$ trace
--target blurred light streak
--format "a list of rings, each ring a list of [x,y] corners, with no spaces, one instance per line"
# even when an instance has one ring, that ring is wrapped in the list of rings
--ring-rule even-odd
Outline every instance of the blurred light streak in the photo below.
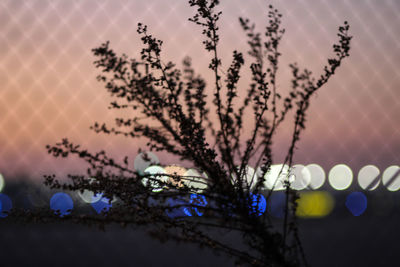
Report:
[[[297,216],[304,218],[322,218],[330,214],[333,209],[335,204],[335,200],[329,192],[323,191],[311,191],[309,192],[301,192],[300,197],[297,201],[298,207],[296,213]]]

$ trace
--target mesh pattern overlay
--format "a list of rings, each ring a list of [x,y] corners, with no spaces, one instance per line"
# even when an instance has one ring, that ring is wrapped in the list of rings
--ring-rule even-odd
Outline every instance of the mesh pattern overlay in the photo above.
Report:
[[[190,55],[196,68],[206,77],[211,77],[208,68],[209,58],[202,46],[201,29],[186,20],[196,11],[190,8],[186,0],[169,1],[157,0],[108,1],[100,0],[77,1],[4,0],[0,4],[0,173],[10,176],[23,172],[37,178],[46,173],[64,173],[81,168],[81,161],[72,159],[64,160],[55,159],[46,153],[45,146],[59,141],[64,137],[94,151],[103,149],[120,159],[125,155],[135,156],[138,148],[146,143],[94,134],[88,127],[96,121],[110,123],[119,114],[107,108],[111,99],[104,88],[94,79],[98,73],[92,63],[94,59],[90,50],[108,40],[116,51],[134,57],[139,55],[141,44],[135,28],[138,22],[147,23],[150,33],[164,41],[163,58],[180,64],[185,55]],[[279,84],[284,96],[290,80],[288,64],[296,61],[319,76],[328,56],[332,56],[332,45],[336,40],[337,27],[347,20],[351,27],[351,33],[354,37],[349,59],[345,61],[328,85],[324,87],[312,101],[305,132],[299,144],[295,160],[302,163],[314,162],[328,168],[337,163],[346,163],[355,170],[367,164],[374,164],[382,169],[394,164],[399,164],[400,156],[400,16],[400,1],[354,0],[321,1],[301,0],[292,1],[230,0],[221,2],[222,18],[220,22],[221,40],[220,48],[224,68],[229,67],[233,49],[243,52],[248,51],[245,36],[239,27],[238,16],[247,17],[254,21],[260,31],[265,31],[267,6],[271,2],[283,15],[283,27],[287,29],[281,48],[282,55],[279,76]],[[277,158],[281,157],[286,150],[292,128],[288,122],[277,136],[275,146]],[[250,63],[249,59],[245,64],[247,73]]]

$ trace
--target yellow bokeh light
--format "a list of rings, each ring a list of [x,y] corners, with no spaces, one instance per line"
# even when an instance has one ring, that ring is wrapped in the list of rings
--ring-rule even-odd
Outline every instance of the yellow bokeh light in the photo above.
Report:
[[[166,174],[172,175],[176,175],[180,177],[185,176],[186,171],[188,171],[184,167],[176,165],[169,165],[164,168]],[[182,187],[184,179],[175,180],[171,175],[169,178],[169,183],[173,185],[174,186]]]
[[[330,214],[333,209],[334,205],[334,199],[329,192],[321,191],[311,191],[309,192],[301,192],[300,197],[297,201],[298,206],[297,208],[296,215],[300,217],[307,218],[321,218],[326,216]]]

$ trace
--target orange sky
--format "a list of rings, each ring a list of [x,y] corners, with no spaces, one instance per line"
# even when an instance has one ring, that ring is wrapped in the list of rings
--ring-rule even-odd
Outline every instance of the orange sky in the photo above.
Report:
[[[201,43],[200,29],[186,20],[194,13],[185,0],[173,1],[150,0],[116,1],[1,1],[0,9],[0,174],[11,177],[19,173],[27,173],[32,179],[40,179],[43,174],[57,173],[63,174],[82,169],[81,161],[72,159],[63,160],[55,159],[46,153],[45,146],[59,141],[64,137],[93,151],[104,149],[117,157],[131,156],[132,162],[139,147],[145,148],[144,142],[100,135],[88,129],[95,122],[110,121],[121,114],[106,109],[111,100],[103,86],[94,79],[98,73],[92,63],[94,59],[90,50],[108,39],[117,53],[125,53],[133,57],[139,54],[141,46],[136,30],[137,23],[142,22],[148,25],[150,32],[164,41],[163,57],[165,61],[172,60],[179,64],[185,55],[190,55],[197,70],[206,77],[210,76],[207,68],[209,59]],[[398,1],[361,1],[355,0],[329,1],[293,0],[277,1],[251,0],[247,1],[229,0],[220,4],[223,15],[220,23],[221,33],[220,54],[223,60],[223,68],[227,69],[234,48],[244,53],[247,49],[246,40],[237,20],[238,16],[250,17],[257,25],[260,32],[264,29],[268,3],[274,4],[283,14],[283,27],[287,29],[281,45],[282,56],[278,82],[283,95],[287,92],[290,78],[287,65],[295,61],[319,75],[327,56],[331,56],[331,46],[336,40],[337,27],[345,20],[349,21],[353,38],[350,58],[346,60],[330,83],[322,89],[312,101],[305,131],[299,144],[295,160],[300,163],[317,163],[328,169],[338,163],[344,163],[357,170],[364,165],[373,164],[383,168],[400,162],[400,52],[400,5]],[[291,129],[289,122],[278,134],[274,147],[278,162],[286,150]],[[167,157],[159,155],[167,163],[178,163]],[[243,74],[245,80],[249,64],[247,60]],[[243,81],[243,90],[247,89]]]

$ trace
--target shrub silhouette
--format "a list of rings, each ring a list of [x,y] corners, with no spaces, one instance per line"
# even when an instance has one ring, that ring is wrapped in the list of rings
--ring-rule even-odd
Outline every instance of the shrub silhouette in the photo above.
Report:
[[[248,53],[253,61],[250,66],[251,80],[245,99],[238,99],[238,83],[245,60],[241,52],[233,51],[232,60],[228,69],[224,72],[218,52],[219,37],[217,24],[222,13],[217,11],[218,0],[190,0],[189,4],[196,9],[195,15],[188,19],[202,29],[204,48],[212,57],[208,68],[213,72],[213,81],[209,85],[213,90],[213,103],[206,102],[207,82],[193,69],[190,57],[183,60],[183,71],[179,70],[173,62],[164,63],[160,55],[163,42],[150,34],[147,26],[139,23],[137,29],[143,44],[140,60],[116,55],[107,42],[92,50],[96,59],[95,66],[101,70],[98,80],[104,84],[108,92],[118,100],[111,103],[110,108],[132,110],[157,124],[153,126],[146,125],[141,118],[116,118],[114,128],[97,122],[91,128],[98,133],[120,135],[132,138],[147,138],[149,151],[165,151],[193,163],[192,174],[140,172],[131,168],[127,156],[121,164],[111,158],[103,151],[91,153],[65,139],[55,145],[46,147],[49,153],[56,157],[66,157],[72,154],[80,157],[90,165],[86,175],[68,175],[71,183],[61,184],[54,175],[45,176],[45,184],[52,188],[77,191],[89,190],[95,193],[101,193],[110,200],[114,198],[119,199],[108,212],[97,216],[69,214],[61,219],[101,225],[116,223],[123,225],[147,225],[150,235],[162,241],[173,240],[194,243],[235,257],[237,263],[258,266],[287,266],[306,265],[297,231],[295,212],[297,195],[291,188],[288,174],[283,180],[286,196],[286,205],[283,229],[274,229],[267,213],[262,214],[261,205],[272,193],[272,189],[266,187],[264,182],[272,164],[271,144],[276,130],[287,117],[289,111],[294,110],[294,126],[289,148],[284,163],[291,167],[295,147],[305,126],[306,115],[312,95],[327,82],[349,53],[351,36],[348,35],[349,26],[346,21],[339,29],[339,42],[333,45],[334,57],[329,59],[322,75],[316,80],[308,69],[299,69],[297,64],[290,65],[293,76],[291,90],[285,98],[277,92],[276,79],[280,54],[278,48],[285,30],[281,28],[281,14],[270,5],[265,35],[261,36],[249,19],[240,18],[239,22],[248,39],[249,49]],[[214,228],[221,229],[239,233],[246,248],[225,243],[209,230]],[[254,124],[247,140],[242,140],[244,113],[250,107]],[[261,150],[253,171],[248,167],[249,161]],[[210,108],[215,108],[217,122],[210,120]],[[151,163],[150,153],[142,153],[144,161]],[[212,137],[207,140],[207,131]]]

